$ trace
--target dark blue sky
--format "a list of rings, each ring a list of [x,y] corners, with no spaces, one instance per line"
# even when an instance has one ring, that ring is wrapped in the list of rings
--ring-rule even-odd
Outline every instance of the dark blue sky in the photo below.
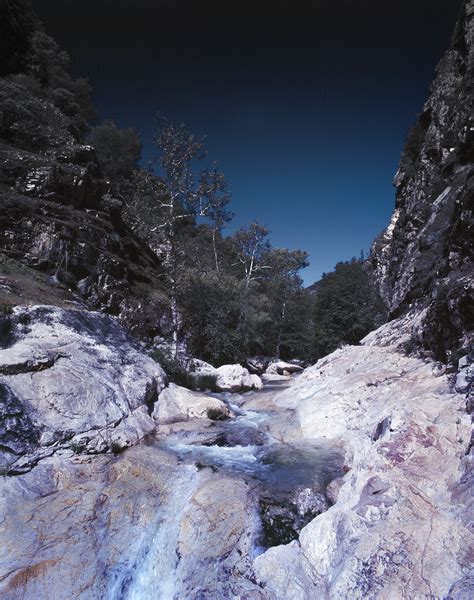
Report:
[[[303,274],[308,285],[340,261],[368,250],[375,236],[386,226],[394,206],[393,178],[406,135],[424,101],[437,63],[448,44],[461,4],[460,0],[314,0],[286,2],[271,1],[155,0],[33,0],[33,5],[51,35],[70,53],[74,74],[89,76],[94,89],[94,100],[102,118],[111,118],[120,126],[137,128],[144,141],[144,155],[150,155],[155,115],[157,111],[178,122],[185,122],[192,131],[205,136],[210,160],[216,160],[229,181],[233,195],[232,208],[236,215],[232,228],[257,219],[270,228],[273,245],[305,249],[310,253],[311,266]]]

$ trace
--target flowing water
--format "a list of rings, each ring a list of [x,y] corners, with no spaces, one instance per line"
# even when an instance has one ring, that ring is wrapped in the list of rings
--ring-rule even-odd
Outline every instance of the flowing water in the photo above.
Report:
[[[178,464],[166,499],[157,509],[156,519],[142,543],[139,554],[128,568],[114,582],[108,594],[108,600],[182,600],[230,597],[231,583],[219,583],[218,591],[212,592],[212,579],[226,578],[228,572],[242,571],[245,585],[254,586],[251,580],[251,560],[270,547],[296,539],[301,528],[329,506],[324,492],[328,483],[342,474],[342,457],[333,450],[308,443],[291,445],[280,443],[268,434],[266,425],[273,416],[264,410],[245,410],[245,404],[251,399],[254,406],[276,392],[281,389],[273,385],[260,392],[249,393],[242,396],[221,394],[220,398],[227,402],[236,416],[228,421],[213,423],[211,440],[207,434],[204,444],[198,430],[195,435],[180,436],[179,431],[164,439],[148,442],[178,458]],[[200,556],[200,547],[208,557],[209,549],[222,543],[222,534],[235,529],[235,514],[221,510],[216,519],[222,523],[203,524],[190,522],[185,515],[191,499],[202,484],[202,476],[207,477],[206,482],[221,481],[223,488],[230,481],[247,486],[249,503],[240,518],[242,522],[239,545],[245,535],[249,542],[243,549],[239,547],[238,556],[230,566],[228,556],[206,559]],[[192,568],[186,571],[185,557],[181,561],[179,536],[193,527],[191,538],[197,540]],[[196,572],[203,568],[207,573],[201,576]]]

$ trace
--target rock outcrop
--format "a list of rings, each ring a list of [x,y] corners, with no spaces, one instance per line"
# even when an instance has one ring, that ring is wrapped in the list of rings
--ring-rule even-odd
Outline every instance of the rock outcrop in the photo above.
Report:
[[[160,279],[164,273],[160,261],[145,243],[139,239],[120,217],[121,202],[109,195],[110,183],[103,176],[93,147],[78,140],[71,131],[71,120],[47,97],[31,85],[27,77],[0,78],[0,245],[3,253],[22,264],[48,276],[53,283],[72,292],[92,310],[99,310],[116,317],[137,336],[151,339],[155,336],[169,333],[169,302]]]
[[[389,308],[392,318],[397,317],[416,307],[418,311],[426,309],[424,324],[412,341],[412,347],[423,347],[432,353],[436,359],[455,364],[460,357],[469,353],[474,322],[472,242],[474,236],[472,199],[474,194],[474,126],[473,113],[474,47],[474,2],[467,0],[464,4],[450,47],[438,66],[430,95],[416,124],[409,135],[394,182],[397,190],[395,211],[389,226],[373,245],[370,259],[381,295]]]
[[[41,458],[65,447],[75,451],[101,452],[111,448],[120,449],[135,443],[153,430],[154,424],[151,415],[158,395],[165,385],[165,376],[160,366],[142,352],[121,326],[105,315],[92,312],[44,306],[16,307],[8,317],[10,327],[0,350],[0,393],[2,401],[0,428],[0,443],[3,469],[18,472],[29,468]]]
[[[450,590],[460,586],[470,567],[469,550],[474,541],[468,525],[473,499],[459,494],[470,436],[470,420],[465,411],[465,397],[454,391],[450,380],[436,364],[403,356],[394,345],[377,346],[377,339],[384,339],[383,328],[358,347],[346,347],[335,352],[304,372],[289,389],[268,400],[267,408],[288,416],[269,425],[272,436],[288,443],[308,439],[331,444],[345,452],[349,472],[334,488],[335,505],[315,519],[300,532],[299,541],[269,549],[255,561],[256,577],[275,598],[297,598],[301,600],[347,598],[462,598],[462,595],[450,595]]]
[[[159,332],[167,331],[167,299],[157,282],[162,271],[159,261],[145,245],[139,241],[119,219],[115,219],[100,207],[100,194],[92,190],[93,199],[74,200],[74,192],[67,189],[68,184],[81,190],[87,188],[87,167],[76,166],[84,171],[84,181],[72,171],[73,163],[66,163],[72,170],[60,175],[66,181],[58,185],[61,193],[47,193],[32,178],[31,157],[21,157],[21,170],[13,169],[15,176],[5,184],[0,183],[0,242],[3,252],[27,266],[47,275],[59,286],[67,287],[92,310],[99,310],[116,317],[136,336],[151,338]],[[4,152],[0,172],[4,173],[12,157],[18,154],[17,150],[3,148]],[[29,187],[28,193],[16,185],[23,175]],[[59,176],[55,171],[51,178]]]
[[[202,598],[219,600],[236,597],[249,600],[274,600],[252,580],[251,552],[258,521],[253,499],[253,486],[210,469],[181,464],[175,456],[152,445],[139,444],[118,456],[77,457],[67,458],[60,453],[43,461],[31,472],[2,481],[0,535],[1,544],[0,597],[10,600],[34,598],[91,600],[97,598]]]

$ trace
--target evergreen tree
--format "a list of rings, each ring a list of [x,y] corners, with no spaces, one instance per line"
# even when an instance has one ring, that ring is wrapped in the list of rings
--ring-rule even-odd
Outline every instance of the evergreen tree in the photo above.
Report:
[[[367,274],[364,262],[353,259],[349,262],[342,262],[337,264],[334,271],[323,276],[320,282],[313,286],[314,302],[313,318],[314,322],[314,332],[313,359],[317,359],[333,351],[343,344],[356,344],[371,331],[382,324],[385,318],[385,310],[381,299]]]

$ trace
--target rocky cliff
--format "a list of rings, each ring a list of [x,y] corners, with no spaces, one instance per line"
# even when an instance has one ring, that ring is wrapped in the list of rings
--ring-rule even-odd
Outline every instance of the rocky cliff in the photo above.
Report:
[[[116,317],[139,337],[151,337],[165,328],[167,299],[160,283],[162,271],[159,261],[143,242],[137,239],[116,213],[104,206],[101,200],[107,186],[98,169],[93,148],[79,144],[61,145],[57,148],[44,148],[36,153],[4,142],[0,146],[0,246],[3,253],[25,265],[48,276],[51,284],[70,290],[92,310],[99,310]],[[14,287],[16,278],[1,273]],[[32,298],[24,297],[22,302],[29,302]]]
[[[124,223],[120,215],[120,202],[107,193],[111,185],[101,171],[94,148],[85,143],[86,119],[90,112],[83,106],[89,90],[79,81],[73,80],[67,72],[63,55],[52,40],[33,24],[30,11],[22,10],[19,2],[2,3],[2,31],[11,40],[23,36],[18,44],[10,43],[3,57],[0,84],[0,252],[16,263],[18,272],[25,266],[44,275],[46,282],[60,290],[56,295],[68,291],[92,310],[98,310],[114,316],[139,337],[150,338],[166,329],[167,298],[162,285],[163,270],[157,257]],[[20,290],[14,272],[5,272],[3,259],[0,266],[4,284],[16,290],[21,303],[42,302],[42,298],[32,298],[25,289]],[[11,304],[6,295],[2,295],[1,302]],[[36,56],[31,46],[35,42],[38,47]]]
[[[420,314],[424,310],[423,324],[413,336],[411,347],[423,347],[432,353],[436,359],[456,363],[460,357],[468,353],[474,323],[472,242],[474,231],[472,218],[474,190],[474,127],[473,104],[474,48],[474,3],[470,0],[464,3],[450,47],[438,65],[431,91],[416,124],[409,134],[394,182],[396,189],[396,206],[391,222],[386,230],[374,243],[371,254],[371,261],[381,294],[394,318],[410,311]]]

